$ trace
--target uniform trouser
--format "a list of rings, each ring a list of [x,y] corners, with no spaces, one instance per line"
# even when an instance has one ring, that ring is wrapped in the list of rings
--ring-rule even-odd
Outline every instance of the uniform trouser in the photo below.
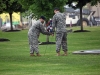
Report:
[[[34,54],[35,51],[36,54],[39,53],[38,48],[38,38],[36,38],[36,37],[32,35],[28,35],[29,44],[30,48],[30,54]]]
[[[62,32],[64,33],[56,33],[56,52],[60,52],[61,46],[62,46],[63,51],[66,52],[67,50],[67,32]]]

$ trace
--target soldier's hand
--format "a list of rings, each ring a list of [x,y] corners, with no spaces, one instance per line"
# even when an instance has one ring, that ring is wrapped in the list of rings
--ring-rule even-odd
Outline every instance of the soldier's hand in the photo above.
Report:
[[[54,36],[54,34],[51,35]]]

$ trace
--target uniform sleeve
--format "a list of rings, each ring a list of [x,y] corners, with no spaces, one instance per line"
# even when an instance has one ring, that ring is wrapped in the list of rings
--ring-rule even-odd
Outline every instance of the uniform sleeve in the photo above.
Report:
[[[52,25],[53,33],[55,31],[56,23],[56,16],[54,14],[52,21]]]
[[[47,32],[41,22],[40,27],[40,32],[43,34],[47,35],[51,35],[51,33]]]

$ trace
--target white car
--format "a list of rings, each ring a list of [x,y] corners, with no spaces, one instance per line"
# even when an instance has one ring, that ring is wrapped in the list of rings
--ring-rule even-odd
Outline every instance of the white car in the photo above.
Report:
[[[66,25],[73,25],[77,24],[78,19],[79,20],[78,16],[77,16],[73,14],[70,14],[66,16]]]
[[[9,23],[4,23],[6,24],[2,25],[1,30],[3,31],[7,31],[11,30],[11,24]],[[15,26],[13,25],[12,24],[13,30],[16,30]]]

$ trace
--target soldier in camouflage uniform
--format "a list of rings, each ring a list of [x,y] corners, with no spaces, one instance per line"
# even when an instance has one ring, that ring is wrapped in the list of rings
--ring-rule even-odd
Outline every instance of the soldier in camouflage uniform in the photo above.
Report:
[[[64,14],[65,13],[60,13],[59,9],[57,8],[54,9],[55,16],[54,14],[52,22],[53,32],[55,31],[55,27],[56,29],[56,48],[57,56],[61,55],[60,54],[60,53],[61,45],[64,52],[63,56],[64,55],[67,55],[67,34],[66,25],[66,21],[65,23],[66,18]]]
[[[43,34],[48,35],[52,34],[48,32],[44,29],[43,23],[45,19],[44,15],[43,17],[42,15],[39,20],[34,23],[30,28],[28,32],[28,37],[30,48],[30,56],[35,56],[34,53],[35,52],[37,56],[40,56],[38,48],[38,39],[40,32]]]

